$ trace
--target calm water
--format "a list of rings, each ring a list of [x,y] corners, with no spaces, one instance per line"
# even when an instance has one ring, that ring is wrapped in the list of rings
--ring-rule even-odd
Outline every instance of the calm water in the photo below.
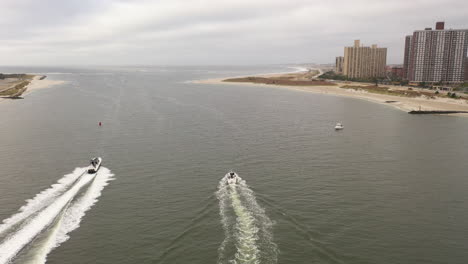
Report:
[[[410,115],[390,107],[354,99],[293,91],[277,88],[229,85],[207,85],[186,83],[194,79],[291,70],[280,66],[264,67],[152,67],[80,69],[76,68],[0,68],[0,72],[41,72],[53,79],[66,80],[66,84],[34,92],[24,100],[0,102],[0,219],[16,217],[17,221],[1,232],[0,252],[11,252],[15,248],[23,248],[14,258],[13,263],[42,263],[47,255],[47,263],[192,263],[227,263],[231,260],[242,263],[466,263],[468,239],[468,118]],[[105,168],[93,179],[80,176],[90,157],[103,156]],[[245,184],[231,189],[222,184],[222,178],[232,168],[245,180]],[[346,128],[336,133],[332,127],[341,120]],[[60,178],[62,182],[52,189],[47,189]],[[26,203],[46,188],[42,196]],[[39,233],[35,240],[29,239],[35,231]]]

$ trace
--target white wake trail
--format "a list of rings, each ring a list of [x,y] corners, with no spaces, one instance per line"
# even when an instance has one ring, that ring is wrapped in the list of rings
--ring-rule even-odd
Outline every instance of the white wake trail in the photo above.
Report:
[[[230,200],[227,183],[227,178],[222,178],[218,186],[218,190],[216,193],[219,203],[221,221],[225,234],[225,238],[218,249],[218,263],[225,263],[226,253],[226,246],[229,246],[230,241],[231,243],[233,221],[229,214]]]
[[[34,239],[46,228],[50,225],[68,203],[75,197],[82,187],[89,183],[95,176],[95,174],[88,174],[86,173],[67,191],[56,199],[48,206],[38,213],[34,217],[23,224],[20,229],[6,238],[0,245],[0,264],[4,264],[8,263],[29,243]]]
[[[66,209],[53,231],[49,236],[49,237],[34,254],[32,259],[24,264],[37,264],[46,263],[48,254],[54,249],[69,239],[69,233],[78,228],[82,219],[86,213],[98,200],[102,193],[102,191],[109,183],[109,181],[113,180],[113,175],[109,169],[102,167],[98,172],[95,178],[83,195],[71,203]]]
[[[253,192],[241,178],[239,184],[227,184],[227,179],[225,176],[219,183],[217,194],[219,201],[221,219],[225,233],[225,238],[218,250],[219,255],[218,259],[218,263],[254,264],[261,263],[277,263],[277,248],[274,242],[271,230],[272,226],[272,221],[267,217],[263,208],[258,205]],[[229,254],[233,254],[233,257],[228,257]],[[235,247],[235,251],[231,250]]]
[[[25,201],[28,202],[18,210],[19,212],[4,220],[0,227],[0,235],[11,228],[32,215],[45,207],[51,203],[53,199],[54,199],[61,194],[73,184],[86,170],[86,168],[77,168],[70,174],[65,175],[49,188],[44,190],[38,194],[33,198]]]
[[[258,236],[258,240],[257,245],[259,249],[259,257],[262,261],[262,263],[277,263],[277,259],[278,249],[276,245],[273,240],[273,234],[272,230],[273,226],[273,223],[267,215],[264,209],[257,202],[254,191],[247,185],[245,181],[241,181],[238,185],[238,189],[239,195],[244,203],[244,205],[255,218],[259,229],[257,234]]]
[[[259,251],[257,247],[256,242],[258,238],[257,234],[258,230],[255,219],[246,207],[243,206],[238,193],[236,185],[229,185],[231,193],[232,206],[237,217],[236,229],[237,251],[235,255],[234,263],[238,263],[253,264],[259,263],[257,256]]]

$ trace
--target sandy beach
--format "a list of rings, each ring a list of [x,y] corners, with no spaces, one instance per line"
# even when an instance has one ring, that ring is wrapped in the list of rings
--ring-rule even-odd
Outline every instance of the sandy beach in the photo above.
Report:
[[[468,100],[464,99],[455,99],[439,97],[425,97],[427,96],[416,97],[396,96],[385,94],[374,93],[358,89],[349,89],[339,88],[351,83],[335,83],[337,84],[332,86],[312,85],[292,85],[270,84],[246,82],[227,82],[226,80],[231,78],[218,78],[216,79],[197,80],[192,82],[195,83],[217,85],[235,85],[260,86],[287,89],[304,92],[308,92],[338,96],[343,96],[361,99],[394,107],[403,111],[407,112],[415,110],[434,111],[468,111]],[[290,77],[295,74],[300,74],[298,73],[290,73],[288,74],[276,74],[275,77],[279,77],[286,76]],[[452,115],[468,117],[468,114],[464,113],[451,114]],[[266,75],[255,75],[255,77],[262,77],[266,78],[272,76],[272,74]],[[366,84],[358,83],[352,83],[352,85],[362,86]],[[247,78],[249,76],[243,76],[243,78]],[[387,87],[392,87],[384,85]]]
[[[22,98],[36,91],[49,88],[54,86],[57,85],[65,83],[65,81],[57,80],[50,80],[46,78],[44,79],[40,79],[44,76],[40,75],[35,75],[31,80],[29,84],[26,86],[26,90],[20,95],[21,97]],[[10,98],[4,97],[0,97],[0,102],[9,101],[13,100]]]
[[[39,90],[53,87],[53,86],[65,83],[65,81],[59,80],[51,80],[47,78],[41,80],[39,79],[43,76],[38,75],[36,76],[35,76],[31,82],[27,87],[27,89],[25,93],[23,93],[23,96],[27,95],[31,93]]]

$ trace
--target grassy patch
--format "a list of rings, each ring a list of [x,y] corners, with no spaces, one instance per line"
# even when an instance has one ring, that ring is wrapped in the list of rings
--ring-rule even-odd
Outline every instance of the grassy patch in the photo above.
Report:
[[[434,99],[437,97],[445,97],[445,96],[437,94],[430,92],[423,91],[407,90],[391,90],[390,88],[370,85],[371,86],[360,86],[346,85],[341,87],[339,87],[344,89],[363,90],[372,93],[383,94],[395,96],[409,97],[413,98],[418,97],[425,96],[429,98]]]
[[[0,92],[0,96],[7,96],[12,97],[19,96],[26,91],[27,87],[28,84],[29,86],[30,81],[28,80],[23,80],[21,83],[17,84],[13,87],[7,90]]]
[[[333,80],[350,81],[357,82],[374,83],[377,81],[383,79],[381,78],[351,78],[344,75],[338,74],[333,71],[329,71],[319,76],[320,79],[329,79]]]
[[[326,81],[320,80],[300,80],[294,79],[297,77],[291,76],[281,76],[279,77],[268,77],[270,78],[262,77],[250,77],[234,78],[223,80],[225,82],[243,82],[252,83],[269,84],[277,85],[300,86],[334,86],[335,84]]]
[[[16,78],[24,80],[26,79],[31,80],[34,76],[35,75],[23,74],[6,74],[0,73],[0,79],[12,78]]]

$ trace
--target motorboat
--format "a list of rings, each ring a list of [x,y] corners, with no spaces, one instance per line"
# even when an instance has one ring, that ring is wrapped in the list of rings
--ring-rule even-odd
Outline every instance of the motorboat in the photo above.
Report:
[[[335,130],[340,130],[344,129],[344,127],[342,123],[337,123],[335,127]]]
[[[102,158],[100,157],[96,157],[90,160],[90,165],[88,171],[89,174],[91,174],[95,173],[100,169],[102,161]]]
[[[239,183],[240,179],[239,177],[235,172],[231,171],[230,172],[226,174],[227,180],[227,184],[235,184]]]

